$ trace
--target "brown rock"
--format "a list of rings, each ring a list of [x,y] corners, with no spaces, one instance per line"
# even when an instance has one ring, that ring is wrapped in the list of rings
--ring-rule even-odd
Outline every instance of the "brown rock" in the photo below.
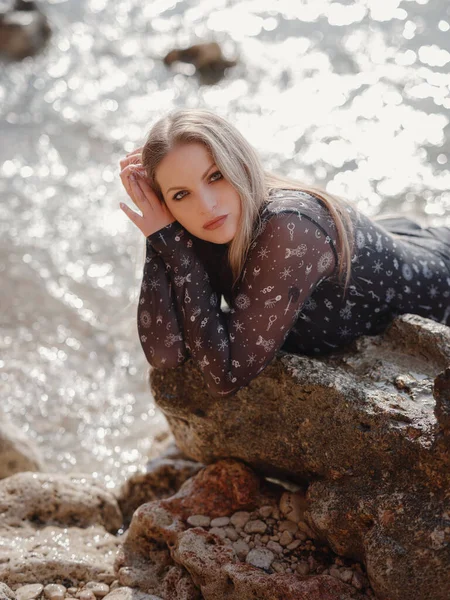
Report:
[[[417,315],[400,315],[381,335],[361,337],[347,349],[325,357],[298,356],[282,352],[247,386],[223,402],[210,396],[204,387],[202,375],[191,360],[170,371],[152,370],[150,374],[153,396],[166,416],[179,448],[194,460],[207,464],[228,455],[243,461],[267,477],[297,482],[304,490],[310,482],[305,499],[304,522],[310,534],[320,541],[327,541],[336,553],[365,563],[370,583],[376,595],[394,600],[412,597],[416,600],[445,600],[450,584],[450,522],[444,515],[449,514],[450,456],[448,449],[448,366],[450,362],[450,328]],[[254,423],[258,423],[258,434],[255,438]]]

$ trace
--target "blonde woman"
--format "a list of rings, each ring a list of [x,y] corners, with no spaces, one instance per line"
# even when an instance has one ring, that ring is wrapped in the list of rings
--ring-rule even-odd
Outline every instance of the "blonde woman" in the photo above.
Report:
[[[344,200],[319,189],[265,171],[255,150],[232,124],[207,109],[186,109],[169,112],[152,127],[143,146],[121,161],[121,179],[128,194],[142,214],[121,203],[121,208],[146,237],[146,257],[138,309],[138,334],[149,364],[160,369],[175,368],[191,356],[203,373],[205,384],[213,397],[234,394],[260,373],[280,349],[295,353],[318,355],[336,350],[359,336],[381,333],[397,314],[412,312],[450,325],[450,229],[445,227],[424,228],[403,216],[373,221]],[[221,296],[229,306],[222,311]]]

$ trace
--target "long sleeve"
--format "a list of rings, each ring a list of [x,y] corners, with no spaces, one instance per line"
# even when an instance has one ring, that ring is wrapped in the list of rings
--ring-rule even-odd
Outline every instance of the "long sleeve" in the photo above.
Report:
[[[231,310],[227,313],[221,312],[219,295],[211,288],[208,274],[195,252],[191,234],[179,225],[172,224],[149,236],[152,245],[170,268],[170,276],[174,284],[173,290],[182,318],[182,327],[187,346],[203,374],[209,393],[214,396],[233,394],[246,385],[263,370],[279,350],[298,316],[302,305],[318,284],[335,270],[337,256],[333,240],[320,225],[299,213],[286,209],[267,220],[262,231],[250,247],[237,290],[233,294]]]
[[[170,268],[152,247],[147,237],[146,242],[146,256],[138,308],[137,323],[139,338],[147,360],[154,367],[165,369],[172,368],[184,362],[189,356],[185,346],[182,330],[179,325],[177,314],[177,305],[172,293],[172,284],[168,272]]]

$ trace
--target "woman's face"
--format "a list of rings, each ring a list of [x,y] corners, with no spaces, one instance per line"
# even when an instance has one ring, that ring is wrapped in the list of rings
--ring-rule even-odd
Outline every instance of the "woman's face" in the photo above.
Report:
[[[230,243],[236,233],[241,215],[241,201],[238,193],[228,180],[224,179],[207,148],[203,144],[195,142],[178,145],[171,150],[158,165],[155,175],[167,206],[176,220],[192,234],[197,237],[218,244]],[[217,227],[213,229],[203,228],[206,223],[223,215],[227,218]]]

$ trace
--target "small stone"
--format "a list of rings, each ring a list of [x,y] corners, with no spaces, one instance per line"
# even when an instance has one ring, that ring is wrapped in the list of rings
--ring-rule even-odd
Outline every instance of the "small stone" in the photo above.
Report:
[[[44,587],[44,596],[49,600],[64,600],[66,592],[66,588],[62,585],[56,584],[49,584]]]
[[[346,583],[349,583],[351,580],[353,575],[353,571],[349,569],[345,569],[341,571],[339,571],[339,576],[342,581]]]
[[[302,542],[299,540],[294,540],[294,541],[287,545],[287,549],[291,550],[295,550]]]
[[[303,519],[304,512],[307,507],[307,502],[304,493],[298,492],[284,492],[280,498],[279,507],[282,514],[290,521],[297,522]]]
[[[246,511],[238,511],[231,516],[230,519],[231,524],[235,526],[243,527],[246,525],[250,518],[250,513]]]
[[[83,589],[83,590],[77,593],[76,596],[79,600],[95,600],[95,596],[93,592],[92,591],[87,589]]]
[[[256,567],[264,569],[269,569],[271,564],[275,557],[273,553],[269,550],[264,548],[257,548],[259,549],[254,549],[249,552],[246,558],[246,563],[250,564]]]
[[[305,532],[308,538],[312,539],[316,539],[316,535],[305,521],[299,521],[298,524],[299,529]]]
[[[281,545],[274,541],[269,541],[267,544],[267,548],[272,551],[278,554],[282,553],[283,549]]]
[[[17,600],[33,600],[39,596],[42,592],[45,587],[41,584],[30,584],[19,587],[15,592]]]
[[[221,539],[225,539],[227,537],[224,529],[219,527],[212,527],[209,531],[209,533],[212,533],[218,535]]]
[[[212,519],[210,525],[213,527],[222,527],[228,525],[230,522],[230,518],[226,516],[222,517],[219,517]]]
[[[340,579],[340,571],[336,567],[332,566],[329,568],[329,572],[330,576],[332,576],[338,579]]]
[[[289,531],[290,533],[295,534],[298,530],[298,524],[294,522],[286,520],[282,521],[281,521],[278,527],[279,531],[281,532],[285,531]]]
[[[78,590],[78,588],[76,587],[69,587],[67,590],[68,593],[74,595]]]
[[[187,518],[187,523],[195,527],[207,527],[209,526],[211,521],[210,517],[203,515],[192,515]]]
[[[266,505],[259,508],[259,514],[264,518],[269,518],[273,511],[273,507],[270,505]]]
[[[352,576],[351,585],[353,585],[356,589],[361,590],[363,589],[365,583],[364,578],[360,572],[355,571]]]
[[[277,541],[279,541],[279,537],[281,536],[274,534],[276,535],[269,536],[270,540]]]
[[[5,583],[4,582],[0,582],[0,598],[2,598],[2,600],[16,600],[15,591],[11,588]],[[16,590],[18,589],[16,586]]]
[[[261,537],[260,540],[263,544],[267,544],[268,543],[270,538],[269,537],[268,535],[265,535]]]
[[[226,534],[226,535],[230,540],[235,541],[239,538],[239,535],[236,530],[232,527],[225,527],[224,530]]]
[[[245,560],[246,557],[250,549],[248,545],[244,540],[240,539],[234,542],[233,542],[232,546],[237,555],[240,560]]]
[[[310,568],[307,562],[303,561],[301,561],[297,564],[296,568],[296,572],[301,575],[304,576],[308,575],[310,571]]]
[[[279,542],[282,546],[286,546],[292,542],[293,540],[293,536],[291,532],[287,531],[283,531],[283,532],[280,538]]]
[[[307,534],[303,531],[299,530],[294,534],[295,538],[300,540],[302,541],[306,541],[308,538]]]
[[[247,523],[244,528],[247,533],[265,533],[267,528],[266,524],[262,521],[258,519],[251,521],[247,522]]]
[[[249,546],[252,550],[255,546],[255,542],[253,541],[249,541]]]
[[[109,592],[109,587],[107,584],[99,582],[91,581],[86,584],[85,588],[91,590],[97,599],[98,598],[102,598],[108,594]]]
[[[114,580],[112,584],[110,586],[110,591],[113,591],[121,586],[119,582],[119,580]]]

